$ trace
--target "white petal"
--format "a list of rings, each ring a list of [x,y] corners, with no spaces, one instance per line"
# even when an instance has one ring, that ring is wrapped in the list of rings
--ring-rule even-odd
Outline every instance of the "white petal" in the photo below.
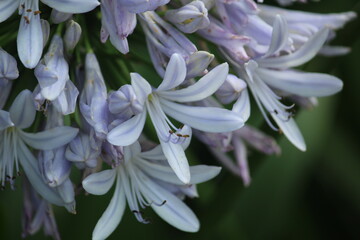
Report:
[[[139,163],[144,172],[145,172],[150,176],[157,179],[170,183],[180,185],[184,185],[176,176],[171,168],[165,165],[155,163],[149,161],[139,161]],[[209,180],[213,178],[219,174],[221,170],[221,167],[217,167],[204,165],[194,166],[190,167],[190,173],[191,179],[189,184],[196,184],[204,182]]]
[[[84,13],[92,10],[100,4],[97,0],[40,0],[44,3],[52,8],[53,8],[61,12],[68,13]]]
[[[263,57],[264,58],[275,54],[282,50],[285,47],[289,40],[288,35],[288,28],[287,23],[285,18],[284,18],[280,15],[276,15],[276,17],[273,26],[273,30],[272,34],[271,43],[267,52]]]
[[[170,166],[173,170],[178,178],[179,178],[182,183],[188,184],[190,181],[190,171],[188,161],[185,155],[185,153],[181,145],[172,143],[173,142],[167,142],[160,141],[164,154],[166,157]]]
[[[290,93],[301,96],[308,97],[319,97],[326,96],[334,94],[338,92],[342,89],[343,85],[342,81],[335,77],[327,74],[313,73],[308,73],[297,71],[279,71],[264,69],[258,69],[257,72],[261,79],[266,82],[270,86],[281,90]]]
[[[192,184],[196,184],[200,183],[205,182],[215,177],[220,173],[221,169],[221,167],[212,166],[202,165],[198,165],[196,166],[190,167],[191,176],[191,180],[190,183]]]
[[[144,182],[140,186],[147,197],[154,202],[165,203],[160,206],[153,204],[151,206],[156,213],[164,220],[171,225],[183,231],[190,232],[196,232],[199,230],[200,224],[196,216],[188,206],[177,197],[152,181],[148,178],[144,176],[142,180]]]
[[[115,191],[110,203],[105,211],[97,223],[93,232],[92,239],[95,240],[102,240],[107,238],[116,228],[119,224],[123,215],[126,205],[126,201],[124,191],[121,187],[120,178],[117,178],[117,181]]]
[[[166,158],[163,153],[161,145],[159,145],[149,151],[143,152],[140,154],[141,158],[143,158],[151,160],[166,160]]]
[[[32,94],[29,90],[22,90],[24,91],[20,92],[14,101],[9,111],[10,113],[11,120],[12,120],[16,127],[22,129],[30,127],[34,120],[35,119],[36,111],[33,99]]]
[[[113,184],[115,180],[116,174],[116,170],[114,169],[109,169],[111,170],[106,170],[96,173],[94,173],[87,177],[82,181],[82,185],[87,192],[92,194],[95,195],[102,195],[107,193]]]
[[[194,84],[186,88],[179,90],[162,92],[158,94],[162,97],[171,100],[179,102],[187,102],[198,101],[203,99],[211,95],[216,92],[225,81],[228,74],[229,67],[227,62],[216,67]]]
[[[24,11],[24,15],[21,19],[17,39],[17,44],[18,54],[20,59],[24,66],[31,69],[35,68],[39,61],[41,57],[43,50],[43,36],[40,18],[40,14],[35,15],[31,12],[32,16],[25,16],[27,15]]]
[[[274,117],[273,118],[280,128],[281,130],[291,143],[295,145],[298,149],[302,151],[306,151],[306,145],[302,135],[295,121],[291,118],[287,121],[282,121],[284,120],[277,118],[279,117],[275,114],[270,114]]]
[[[245,89],[241,92],[240,96],[233,106],[232,111],[240,114],[240,116],[244,121],[245,122],[249,119],[251,110],[250,105],[250,101],[248,91],[249,90]]]
[[[202,107],[188,106],[175,103],[162,99],[160,99],[162,107],[165,113],[182,123],[186,124],[193,128],[204,131],[209,132],[229,132],[240,128],[244,125],[244,121],[238,114],[226,109],[211,107]]]
[[[64,126],[60,126],[62,127],[56,127],[51,129],[36,133],[28,133],[21,131],[21,133],[20,131],[21,137],[26,143],[27,144],[32,147],[39,150],[52,150],[64,145],[68,143],[74,138],[75,138],[79,131],[78,129],[70,127]]]
[[[150,84],[140,75],[136,73],[131,73],[131,84],[137,97],[138,97],[140,103],[144,103],[148,96],[152,91]]]
[[[144,111],[121,124],[110,131],[107,136],[107,140],[112,144],[118,146],[127,146],[135,142],[139,137],[143,129],[145,123],[146,117],[146,111],[144,108]]]
[[[59,195],[51,188],[44,182],[39,170],[38,167],[37,161],[32,154],[21,140],[18,141],[19,147],[18,156],[22,167],[24,171],[32,186],[42,197],[51,203],[57,205],[62,206],[65,204]]]
[[[257,60],[259,66],[266,68],[277,68],[281,69],[293,67],[301,65],[312,59],[320,50],[327,39],[329,32],[329,28],[324,28],[318,32],[301,47],[295,52],[288,55],[278,57],[262,59]]]
[[[17,0],[3,0],[1,1],[0,2],[0,23],[4,21],[10,17],[18,7],[19,5],[19,1]]]
[[[171,89],[172,89],[178,86],[185,80],[186,74],[186,65],[184,60],[182,56],[178,54],[173,54],[167,66],[164,78],[162,83],[161,83],[157,89],[157,91],[165,91]]]

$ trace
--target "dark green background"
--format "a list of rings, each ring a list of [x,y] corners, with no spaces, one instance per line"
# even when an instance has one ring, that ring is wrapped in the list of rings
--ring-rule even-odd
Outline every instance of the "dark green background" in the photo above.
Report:
[[[152,223],[148,225],[138,223],[132,214],[128,210],[120,225],[109,239],[251,239],[360,239],[360,148],[358,124],[360,123],[360,21],[356,19],[339,32],[335,43],[352,47],[352,52],[347,56],[332,58],[318,57],[305,66],[306,70],[336,75],[344,81],[344,90],[335,96],[320,99],[320,106],[311,111],[303,111],[297,115],[297,121],[305,137],[309,150],[304,153],[297,150],[282,137],[279,139],[283,151],[280,157],[264,157],[260,155],[250,156],[250,164],[252,168],[252,184],[246,189],[242,186],[242,182],[224,170],[218,178],[199,186],[200,198],[187,201],[200,220],[201,230],[194,234],[180,232],[165,223],[148,208],[144,213],[152,219]],[[78,196],[77,201],[77,215],[70,215],[64,209],[56,208],[56,219],[63,239],[90,239],[93,228],[110,200],[111,193],[103,197],[95,196]],[[22,195],[19,188],[17,192],[8,190],[0,192],[0,239],[21,239],[21,225]],[[327,13],[353,10],[359,13],[360,3],[356,0],[324,0],[319,3],[313,3],[306,5],[297,5],[293,7],[310,11]],[[204,163],[215,164],[201,144],[195,143],[196,147],[191,155],[202,159]],[[42,232],[28,239],[45,239]]]

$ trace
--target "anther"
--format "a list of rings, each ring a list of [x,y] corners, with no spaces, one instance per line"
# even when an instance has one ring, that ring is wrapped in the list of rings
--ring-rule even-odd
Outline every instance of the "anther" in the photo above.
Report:
[[[30,23],[30,19],[26,16],[24,16],[25,21],[28,25]]]
[[[174,134],[174,131],[173,130],[169,130],[170,135],[171,134]]]
[[[41,11],[34,11],[34,14],[35,16],[42,13]]]
[[[176,134],[176,136],[180,137],[184,137],[183,136],[182,134]]]
[[[32,10],[31,9],[27,9],[26,12],[32,12]]]
[[[186,138],[190,137],[190,135],[183,135],[184,138]]]

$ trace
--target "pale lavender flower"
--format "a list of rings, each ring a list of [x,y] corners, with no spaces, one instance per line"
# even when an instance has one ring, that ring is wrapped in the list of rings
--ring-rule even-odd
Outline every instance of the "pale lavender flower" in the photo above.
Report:
[[[244,123],[243,119],[237,114],[231,111],[222,108],[200,107],[184,105],[178,103],[185,103],[199,101],[213,94],[224,82],[228,73],[228,64],[223,64],[218,66],[211,71],[194,84],[179,90],[173,90],[185,80],[186,68],[184,59],[179,54],[173,54],[167,68],[163,82],[156,89],[152,89],[148,82],[138,74],[132,73],[132,85],[139,100],[144,106],[144,110],[140,113],[111,130],[106,138],[111,144],[119,146],[128,146],[137,140],[141,133],[145,123],[147,112],[148,112],[156,131],[165,155],[176,174],[184,183],[188,183],[190,180],[189,166],[184,152],[179,144],[188,138],[189,133],[188,127],[184,128],[174,126],[166,115],[168,115],[178,121],[198,130],[209,132],[228,132],[242,127]]]
[[[39,150],[50,150],[58,148],[71,141],[77,134],[79,130],[69,127],[57,127],[37,133],[28,133],[22,130],[31,126],[35,118],[36,111],[32,99],[32,95],[30,91],[24,90],[17,96],[8,112],[0,110],[0,179],[3,188],[7,180],[12,186],[14,179],[14,170],[19,174],[20,169],[19,164],[20,163],[27,177],[37,192],[48,201],[57,205],[65,205],[58,193],[46,185],[43,180],[37,165],[37,161],[26,145]]]
[[[79,41],[81,36],[82,30],[80,25],[76,22],[72,20],[70,20],[67,25],[67,28],[64,37],[64,42],[65,48],[67,52],[70,52],[75,48]]]
[[[269,47],[269,51],[260,59],[252,60],[245,64],[245,70],[248,78],[247,82],[260,108],[264,107],[268,111],[285,135],[295,146],[304,151],[306,150],[305,142],[295,122],[292,118],[292,113],[288,110],[293,107],[284,106],[280,101],[280,97],[271,89],[277,89],[284,92],[305,97],[314,97],[327,96],[335,93],[341,90],[343,85],[341,80],[331,75],[316,73],[305,73],[300,71],[288,69],[290,68],[301,65],[315,56],[323,45],[328,35],[328,29],[321,30],[300,48],[296,52],[281,56],[274,56],[284,45],[283,33],[287,31],[285,24],[274,24],[276,28],[274,29],[272,45]],[[282,21],[279,16],[278,21]],[[268,119],[268,124],[272,125]],[[263,112],[265,117],[267,115]]]
[[[90,168],[94,168],[97,166],[98,158],[101,152],[99,147],[97,146],[94,147],[92,143],[89,135],[84,133],[80,133],[79,135],[70,142],[66,149],[65,156],[67,160],[72,162],[80,169]]]
[[[70,212],[75,213],[75,196],[73,187],[72,183],[69,178],[70,173],[72,164],[65,157],[65,153],[66,145],[50,150],[39,151],[38,156],[39,164],[39,168],[45,182],[51,187],[55,189],[63,200],[65,204],[65,206]],[[63,115],[50,106],[47,110],[47,120],[45,130],[63,126]]]
[[[293,41],[295,48],[299,48],[315,34],[319,31],[324,28],[330,28],[330,33],[327,40],[330,40],[336,36],[335,31],[341,28],[348,22],[352,20],[356,17],[356,12],[348,12],[332,14],[326,14],[310,13],[301,11],[284,9],[260,4],[259,7],[260,10],[259,15],[263,20],[272,25],[275,21],[277,15],[281,15],[287,22],[288,27],[289,31],[289,35]],[[324,46],[322,50],[323,54],[332,55],[343,54],[348,52],[347,48],[343,47],[333,46]]]
[[[103,0],[101,5],[102,19],[101,40],[103,43],[106,42],[109,37],[111,42],[116,49],[122,53],[125,54],[129,52],[129,48],[127,38],[133,31],[137,23],[136,18],[136,14],[127,10],[119,0]]]
[[[83,186],[87,192],[96,195],[102,195],[108,192],[112,185],[116,182],[114,195],[109,205],[98,222],[93,232],[92,239],[105,239],[114,231],[120,222],[127,203],[132,211],[140,222],[148,223],[141,213],[141,209],[149,206],[164,220],[171,225],[183,231],[190,232],[196,232],[199,228],[199,222],[196,216],[187,205],[182,202],[177,195],[195,197],[196,193],[191,185],[197,184],[211,179],[219,173],[221,168],[202,165],[191,167],[190,170],[192,177],[188,185],[184,185],[177,177],[167,163],[166,158],[162,152],[162,148],[159,146],[149,151],[141,152],[140,144],[137,142],[124,148],[124,161],[114,169],[108,170],[93,174],[83,180]]]
[[[163,20],[154,12],[150,11],[142,14],[142,18],[140,18],[143,29],[146,36],[146,41],[153,64],[156,70],[161,77],[164,77],[166,67],[171,56],[176,53],[182,56],[186,62],[187,68],[186,66],[187,71],[186,78],[189,79],[195,77],[204,75],[207,71],[206,69],[215,56],[205,51],[198,51],[195,45],[184,35],[168,23]]]
[[[81,93],[79,107],[80,105],[80,110],[83,116],[87,122],[94,130],[97,138],[104,140],[108,131],[108,116],[109,114],[107,98],[107,90],[105,84],[104,79],[101,72],[100,67],[95,55],[92,53],[88,53],[86,57],[85,64],[85,80],[83,88]]]

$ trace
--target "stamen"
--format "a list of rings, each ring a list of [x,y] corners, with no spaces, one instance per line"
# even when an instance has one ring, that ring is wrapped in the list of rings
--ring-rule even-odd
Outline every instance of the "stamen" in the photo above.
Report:
[[[42,13],[42,12],[38,10],[39,11],[34,11],[34,14],[35,16]]]
[[[26,16],[24,16],[25,21],[28,25],[30,23],[30,19]]]

